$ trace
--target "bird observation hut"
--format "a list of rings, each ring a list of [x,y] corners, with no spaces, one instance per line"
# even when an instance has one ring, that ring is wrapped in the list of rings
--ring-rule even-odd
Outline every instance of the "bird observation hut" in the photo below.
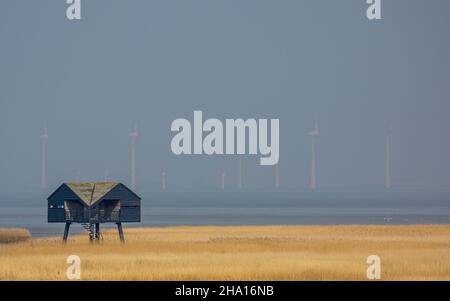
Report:
[[[91,242],[100,240],[100,224],[105,223],[115,223],[118,229],[120,241],[124,243],[124,236],[122,227],[122,223],[129,222],[140,222],[141,218],[141,198],[122,183],[112,182],[88,182],[80,183],[64,183],[48,197],[48,223],[65,223],[65,227],[63,239],[66,243],[69,232],[70,225],[73,223],[79,223],[89,232],[89,238]]]

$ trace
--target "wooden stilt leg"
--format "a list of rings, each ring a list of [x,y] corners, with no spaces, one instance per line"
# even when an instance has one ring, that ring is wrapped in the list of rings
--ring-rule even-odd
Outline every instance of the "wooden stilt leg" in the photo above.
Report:
[[[117,224],[119,235],[120,240],[123,244],[125,242],[124,237],[122,226],[122,225],[120,222],[118,223]]]
[[[97,223],[95,225],[95,238],[98,242],[100,239],[100,225],[101,224]]]
[[[63,243],[66,243],[67,241],[68,235],[69,233],[70,223],[67,222],[65,225],[65,228],[63,238]]]

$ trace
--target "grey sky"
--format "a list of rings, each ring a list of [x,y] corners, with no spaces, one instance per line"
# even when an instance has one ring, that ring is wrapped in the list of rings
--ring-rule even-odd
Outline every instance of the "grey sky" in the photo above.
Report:
[[[425,189],[450,189],[450,20],[450,2],[446,0],[383,0],[382,21],[368,21],[365,16],[366,3],[362,0],[216,0],[150,1],[82,0],[82,21],[67,21],[65,1],[2,0],[0,4],[0,191],[38,189],[40,182],[40,135],[45,121],[49,132],[49,184],[52,189],[61,182],[75,179],[78,170],[81,180],[102,180],[106,169],[112,178],[128,184],[130,180],[130,140],[128,136],[136,122],[140,130],[137,152],[139,190],[158,190],[161,170],[167,170],[168,184],[201,189],[219,187],[221,170],[227,172],[227,185],[237,185],[238,158],[230,156],[174,156],[170,151],[170,124],[174,119],[184,117],[192,120],[194,110],[203,110],[204,118],[280,118],[280,169],[282,186],[292,189],[306,189],[309,165],[309,132],[317,119],[321,132],[318,142],[318,186],[322,188],[382,188],[384,171],[384,141],[388,124],[393,124],[392,157],[392,182],[399,187]],[[245,181],[248,188],[273,187],[273,167],[259,167],[259,155],[245,159]]]

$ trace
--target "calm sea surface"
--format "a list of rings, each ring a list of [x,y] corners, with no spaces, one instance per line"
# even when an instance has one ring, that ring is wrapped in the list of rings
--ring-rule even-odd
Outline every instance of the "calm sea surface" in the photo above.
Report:
[[[209,225],[255,225],[278,224],[436,224],[450,224],[450,197],[444,194],[430,193],[351,193],[294,193],[290,192],[270,193],[207,193],[177,193],[155,194],[143,197],[142,204],[142,222],[138,224],[125,224],[125,227],[140,226]],[[11,227],[28,228],[32,233],[33,237],[40,237],[58,235],[62,235],[64,224],[47,224],[46,200],[44,196],[0,196],[0,228]],[[73,225],[71,233],[78,233],[82,231],[81,225]]]

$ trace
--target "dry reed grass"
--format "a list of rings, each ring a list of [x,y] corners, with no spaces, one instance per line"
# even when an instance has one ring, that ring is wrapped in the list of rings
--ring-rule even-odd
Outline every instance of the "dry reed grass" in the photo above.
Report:
[[[28,230],[24,229],[10,228],[3,228],[5,229],[0,229],[0,244],[8,243],[12,243],[26,241],[31,239],[31,234]]]
[[[90,246],[86,235],[70,237],[67,245],[62,245],[60,238],[41,239],[12,245],[0,245],[0,280],[65,280],[67,256],[73,254],[81,257],[82,280],[366,280],[367,258],[371,254],[380,255],[382,262],[382,280],[450,280],[450,225],[372,226],[350,226],[243,226],[144,228],[125,228],[126,244],[120,245],[116,232],[111,230],[104,233],[104,242]]]

